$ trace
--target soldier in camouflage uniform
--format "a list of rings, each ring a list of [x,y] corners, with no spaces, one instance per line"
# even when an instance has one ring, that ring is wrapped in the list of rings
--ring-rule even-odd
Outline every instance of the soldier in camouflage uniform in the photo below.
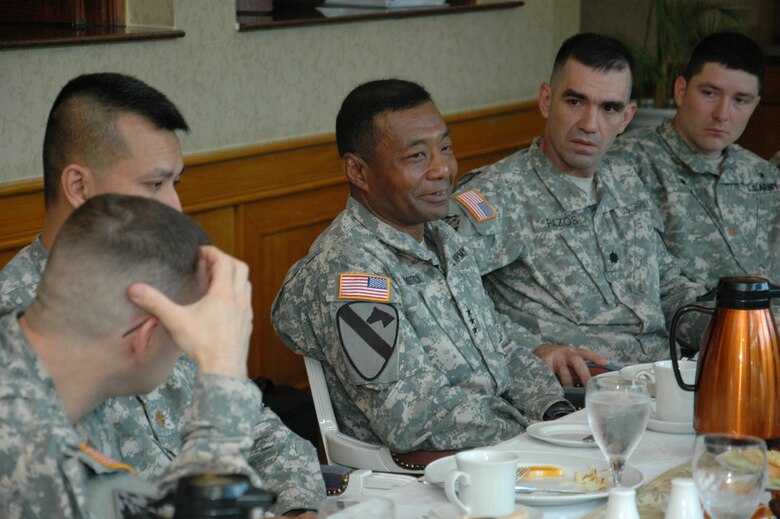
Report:
[[[564,386],[590,377],[586,362],[630,364],[668,358],[669,352],[666,319],[678,304],[689,301],[704,290],[681,276],[674,259],[666,251],[658,233],[659,221],[634,170],[622,163],[601,162],[606,151],[633,116],[635,105],[630,103],[632,56],[619,41],[596,34],[579,34],[565,41],[557,56],[550,83],[542,84],[538,105],[547,121],[544,136],[536,139],[529,148],[463,178],[451,203],[451,223],[475,245],[486,288],[499,311],[548,342],[534,351],[554,369]]]
[[[351,194],[345,209],[312,245],[308,256],[296,263],[288,273],[272,308],[272,321],[282,341],[299,354],[321,360],[340,427],[350,435],[369,442],[383,444],[398,452],[450,450],[493,444],[522,433],[529,420],[571,411],[552,372],[529,352],[527,344],[539,344],[538,338],[498,317],[481,284],[479,273],[467,244],[443,221],[457,167],[447,127],[428,93],[421,86],[401,80],[379,80],[359,86],[345,99],[337,119],[337,139]]]
[[[618,139],[615,154],[639,167],[639,172],[663,218],[663,238],[668,248],[677,257],[686,276],[710,288],[715,287],[722,276],[755,275],[780,283],[780,171],[764,160],[736,144],[758,103],[764,68],[764,53],[749,37],[735,33],[718,33],[703,39],[695,49],[684,75],[676,79],[674,93],[678,108],[675,117],[656,127],[637,130]]]
[[[174,130],[188,128],[186,123],[176,107],[161,93],[137,79],[117,74],[89,74],[74,79],[61,92],[51,111],[47,128],[44,149],[46,160],[44,175],[47,217],[43,230],[33,243],[19,252],[0,273],[0,313],[27,308],[32,301],[46,265],[47,252],[66,217],[90,195],[109,190],[154,198],[180,211],[181,207],[175,188],[183,168],[180,146]],[[111,398],[102,405],[105,423],[114,425],[117,456],[147,478],[159,477],[181,448],[183,419],[195,389],[197,366],[183,354],[165,384],[144,395]],[[288,429],[270,409],[262,406],[254,430],[255,442],[250,458],[251,465],[263,476],[264,483],[279,496],[275,510],[283,512],[304,508],[313,509],[326,493],[314,447]],[[82,113],[88,109],[93,117],[85,120]],[[125,146],[116,152],[117,141]],[[91,153],[75,152],[86,147]],[[65,130],[71,128],[78,129],[71,134]]]
[[[0,449],[0,516],[7,519],[65,517],[117,517],[173,488],[181,476],[211,472],[244,474],[261,484],[244,457],[252,445],[253,426],[261,401],[259,390],[246,377],[246,358],[252,315],[247,266],[209,246],[207,236],[189,218],[153,200],[120,195],[101,195],[87,201],[63,224],[35,300],[26,312],[11,312],[0,319]],[[166,379],[181,352],[178,345],[199,364],[192,401],[185,416],[181,452],[163,471],[156,487],[145,481],[131,466],[113,459],[120,455],[111,439],[116,433],[106,419],[107,408],[98,406],[105,397],[147,392]],[[83,418],[81,433],[71,425]]]

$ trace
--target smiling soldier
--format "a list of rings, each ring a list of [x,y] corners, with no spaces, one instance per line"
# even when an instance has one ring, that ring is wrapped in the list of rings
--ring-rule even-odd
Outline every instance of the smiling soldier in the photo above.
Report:
[[[290,269],[274,305],[271,318],[280,337],[294,352],[321,360],[340,427],[355,438],[388,446],[396,452],[451,450],[493,444],[522,433],[529,419],[550,418],[571,411],[552,372],[521,343],[538,343],[538,338],[498,317],[481,283],[479,272],[465,243],[442,219],[446,214],[457,165],[448,128],[428,93],[421,86],[402,80],[381,80],[362,84],[347,96],[337,117],[337,140],[351,195],[346,208],[314,243],[308,255]]]

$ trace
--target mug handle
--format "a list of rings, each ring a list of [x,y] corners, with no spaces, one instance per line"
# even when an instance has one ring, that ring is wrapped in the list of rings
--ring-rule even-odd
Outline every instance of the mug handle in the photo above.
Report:
[[[445,493],[449,501],[455,504],[461,511],[463,513],[467,515],[471,514],[471,508],[465,505],[458,497],[455,490],[456,485],[459,479],[463,477],[463,483],[467,485],[470,483],[470,476],[465,472],[458,470],[456,470],[449,473],[446,478],[444,486]]]

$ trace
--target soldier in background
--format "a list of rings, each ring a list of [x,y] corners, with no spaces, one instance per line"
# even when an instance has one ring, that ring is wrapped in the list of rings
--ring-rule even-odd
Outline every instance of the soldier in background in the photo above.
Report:
[[[742,34],[725,32],[706,37],[695,48],[683,76],[676,78],[673,94],[677,105],[676,116],[657,127],[640,129],[618,139],[614,153],[638,167],[639,173],[662,217],[662,236],[669,250],[678,259],[685,276],[712,289],[722,276],[755,275],[780,283],[780,171],[764,160],[736,144],[760,100],[759,94],[764,74],[764,54],[754,41]]]
[[[340,427],[349,435],[402,453],[459,449],[494,444],[522,433],[530,419],[552,418],[571,411],[551,370],[529,352],[526,343],[538,344],[538,338],[498,317],[482,286],[480,275],[468,246],[441,218],[445,216],[457,166],[449,130],[427,91],[415,83],[388,79],[361,84],[346,97],[337,116],[336,137],[350,191],[347,207],[317,239],[307,255],[291,268],[273,305],[272,321],[280,338],[292,351],[321,361]]]
[[[188,125],[175,105],[162,93],[136,78],[116,73],[96,73],[78,76],[66,84],[55,99],[47,121],[43,150],[46,221],[40,234],[33,243],[21,250],[0,272],[0,313],[26,309],[31,303],[46,266],[48,251],[67,217],[89,198],[104,193],[120,193],[153,198],[181,212],[181,206],[176,189],[184,167],[177,130],[188,130]],[[159,477],[180,448],[183,413],[192,398],[197,369],[191,359],[184,355],[179,359],[166,383],[144,395],[109,399],[102,405],[108,408],[105,419],[114,426],[121,459],[147,478]],[[249,459],[268,487],[280,496],[274,510],[278,512],[313,508],[326,495],[316,451],[312,445],[290,431],[270,409],[261,407],[255,428],[255,443]]]
[[[591,373],[586,362],[630,364],[659,360],[670,356],[666,322],[679,304],[689,301],[704,290],[684,278],[658,235],[658,219],[635,171],[625,164],[602,159],[616,137],[630,122],[636,107],[630,100],[633,58],[621,42],[602,35],[587,33],[573,36],[563,43],[556,57],[550,81],[541,85],[538,104],[546,122],[544,134],[529,148],[462,178],[451,203],[451,222],[477,253],[485,285],[498,310],[533,333],[540,334],[543,343],[533,351],[553,369],[565,386],[587,381]]]
[[[60,230],[36,296],[26,313],[12,312],[0,318],[0,462],[0,516],[10,519],[37,517],[123,517],[171,488],[185,475],[208,473],[244,474],[261,484],[244,457],[252,445],[253,429],[261,402],[260,390],[246,377],[246,360],[252,324],[251,295],[247,266],[209,246],[204,232],[188,217],[155,201],[139,197],[104,195],[91,198],[70,216]],[[135,469],[120,461],[112,426],[106,415],[111,409],[99,405],[107,398],[146,393],[165,381],[183,350],[199,367],[182,430],[182,448],[158,478],[158,488],[136,474]],[[78,422],[83,427],[77,432],[72,425]]]

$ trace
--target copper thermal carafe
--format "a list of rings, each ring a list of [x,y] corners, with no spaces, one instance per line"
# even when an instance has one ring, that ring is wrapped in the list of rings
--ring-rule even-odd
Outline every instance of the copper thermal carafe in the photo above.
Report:
[[[778,333],[770,302],[773,297],[780,297],[780,287],[772,286],[765,278],[741,276],[720,278],[716,291],[716,308],[694,304],[683,306],[675,314],[670,325],[670,352],[678,385],[684,390],[695,391],[694,429],[700,433],[728,433],[753,435],[774,443],[780,439],[780,355]],[[679,318],[692,311],[710,314],[711,318],[699,350],[696,378],[694,385],[683,383],[677,362],[676,333]]]

